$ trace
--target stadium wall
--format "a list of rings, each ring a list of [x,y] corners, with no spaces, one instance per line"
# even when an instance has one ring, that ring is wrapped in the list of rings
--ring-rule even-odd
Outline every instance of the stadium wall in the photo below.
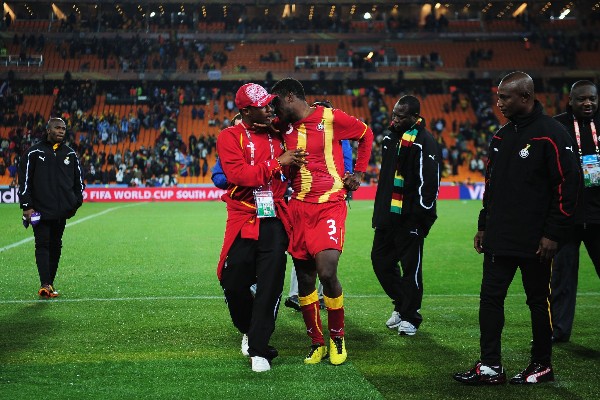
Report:
[[[132,202],[147,201],[151,202],[166,201],[212,201],[219,200],[224,191],[213,186],[173,187],[142,188],[138,187],[114,186],[107,187],[90,185],[84,190],[84,202]],[[448,199],[459,200],[480,200],[483,195],[484,184],[480,183],[470,185],[440,186],[439,199],[444,200]],[[19,203],[18,188],[5,187],[0,189],[0,203],[4,204]],[[354,200],[371,200],[375,199],[376,185],[363,186],[352,195]]]

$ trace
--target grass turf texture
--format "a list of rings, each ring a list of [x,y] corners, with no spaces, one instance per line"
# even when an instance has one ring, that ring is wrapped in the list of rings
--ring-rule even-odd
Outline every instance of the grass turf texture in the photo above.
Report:
[[[241,336],[232,325],[214,272],[225,222],[225,206],[222,202],[192,203],[86,204],[65,230],[63,256],[55,285],[63,295],[57,300],[38,301],[33,240],[9,247],[32,236],[32,231],[21,228],[20,211],[16,205],[0,205],[0,399],[31,399],[47,396],[63,399],[399,399],[597,399],[600,350],[597,322],[600,318],[600,285],[586,252],[582,257],[576,318],[572,342],[554,346],[555,383],[526,387],[465,387],[452,380],[451,373],[468,369],[478,357],[478,299],[482,258],[471,248],[480,202],[444,201],[439,204],[439,218],[425,244],[423,324],[415,337],[401,337],[383,325],[393,309],[374,276],[370,262],[372,202],[353,201],[349,212],[345,250],[341,260],[339,273],[345,295],[348,362],[337,368],[326,362],[310,367],[301,363],[309,344],[300,313],[281,307],[272,343],[281,352],[269,373],[254,374],[239,349]],[[528,364],[531,333],[528,311],[518,271],[506,302],[506,323],[503,335],[504,366],[511,377]]]

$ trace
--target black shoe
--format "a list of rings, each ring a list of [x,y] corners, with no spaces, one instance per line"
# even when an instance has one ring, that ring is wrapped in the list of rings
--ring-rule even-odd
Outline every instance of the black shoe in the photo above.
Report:
[[[268,354],[266,358],[270,361],[277,357],[278,357],[279,354],[277,349],[274,347],[269,345],[268,348]]]
[[[301,311],[301,307],[299,301],[299,299],[297,295],[294,295],[289,297],[285,300],[284,304],[286,307],[291,308],[298,311]]]
[[[547,382],[554,381],[554,377],[553,370],[551,366],[546,366],[536,363],[531,363],[527,368],[512,378],[510,381],[511,384],[531,384]]]
[[[469,385],[498,385],[506,383],[506,375],[502,366],[490,366],[482,364],[479,360],[473,368],[466,372],[454,374],[453,378],[457,381]]]

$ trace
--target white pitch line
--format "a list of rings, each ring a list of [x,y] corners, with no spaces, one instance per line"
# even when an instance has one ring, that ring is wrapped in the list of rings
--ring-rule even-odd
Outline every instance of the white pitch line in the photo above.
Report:
[[[139,301],[151,301],[204,300],[223,300],[224,296],[202,295],[198,296],[163,296],[141,297],[98,298],[76,298],[70,299],[66,298],[54,299],[6,300],[0,300],[0,304],[18,304],[43,302],[56,303],[71,303],[94,302],[116,302]],[[446,294],[431,294],[424,297],[436,298],[469,297],[474,298],[478,298],[479,294],[458,294],[454,295]],[[350,299],[364,299],[387,298],[387,295],[346,295],[343,297]],[[578,296],[591,297],[600,296],[600,292],[586,292],[582,293],[578,293]],[[522,294],[508,294],[507,298],[524,296]]]
[[[69,223],[65,227],[70,227],[77,224],[88,220],[105,214],[112,211],[119,209],[143,204],[148,204],[146,203],[136,203],[132,204],[128,204],[116,207],[112,207],[101,212],[87,216]],[[27,238],[0,248],[0,252],[2,252],[29,242],[34,240],[33,236]]]

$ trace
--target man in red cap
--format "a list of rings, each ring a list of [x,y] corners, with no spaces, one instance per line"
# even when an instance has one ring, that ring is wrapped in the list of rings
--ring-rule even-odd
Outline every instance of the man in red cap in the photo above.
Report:
[[[287,208],[283,198],[287,185],[283,167],[293,165],[300,166],[304,164],[305,151],[299,150],[284,151],[282,140],[265,127],[270,125],[274,117],[271,102],[275,96],[270,94],[260,85],[249,83],[244,85],[237,91],[235,102],[243,121],[220,132],[217,142],[217,149],[228,184],[227,191],[221,198],[227,205],[228,214],[223,245],[217,271],[233,323],[243,335],[242,342],[242,354],[251,357],[252,370],[256,372],[268,371],[271,366],[271,360],[277,356],[277,351],[268,344],[274,329],[284,281],[288,240]],[[256,295],[252,296],[250,286],[257,284]]]

